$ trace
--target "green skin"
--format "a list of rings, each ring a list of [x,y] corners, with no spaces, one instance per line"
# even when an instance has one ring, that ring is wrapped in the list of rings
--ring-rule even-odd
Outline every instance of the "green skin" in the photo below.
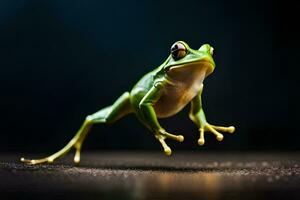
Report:
[[[166,60],[157,68],[142,77],[135,85],[130,92],[126,92],[122,95],[110,106],[106,107],[91,115],[87,116],[83,124],[71,141],[66,146],[56,153],[44,158],[35,160],[21,158],[21,161],[31,164],[47,163],[51,163],[56,159],[64,155],[74,147],[76,151],[74,159],[75,164],[80,162],[80,151],[83,142],[92,125],[98,123],[104,123],[109,124],[114,122],[130,113],[134,113],[139,120],[153,133],[155,137],[161,144],[166,155],[171,155],[171,150],[164,140],[168,138],[181,142],[185,139],[182,135],[175,135],[165,131],[158,122],[158,118],[166,118],[174,115],[184,108],[189,102],[191,105],[189,115],[190,119],[198,126],[200,135],[198,142],[199,145],[204,145],[204,132],[208,131],[214,134],[219,141],[223,140],[223,135],[217,131],[233,133],[235,129],[233,126],[227,127],[215,126],[207,123],[204,112],[202,108],[201,95],[203,88],[203,82],[205,78],[214,71],[215,65],[213,58],[213,48],[208,44],[204,44],[197,50],[191,49],[184,41],[179,41],[174,44],[184,45],[186,52],[180,59],[176,59],[172,56],[172,52]]]

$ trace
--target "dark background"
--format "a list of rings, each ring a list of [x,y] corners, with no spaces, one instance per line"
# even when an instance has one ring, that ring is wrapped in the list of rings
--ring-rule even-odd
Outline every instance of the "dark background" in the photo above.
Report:
[[[225,140],[219,144],[211,134],[206,134],[206,144],[203,148],[196,145],[199,135],[197,129],[188,118],[186,109],[172,118],[161,120],[161,124],[170,132],[183,134],[186,138],[184,143],[168,142],[173,150],[192,150],[196,151],[209,150],[291,150],[300,148],[299,121],[298,107],[299,97],[298,80],[299,64],[296,60],[299,56],[299,36],[296,30],[299,26],[298,7],[287,1],[282,2],[253,0],[247,1],[72,1],[9,0],[0,2],[0,85],[1,93],[0,108],[1,112],[0,119],[1,128],[0,151],[52,152],[59,149],[68,142],[78,129],[86,115],[91,114],[105,106],[112,104],[117,97],[132,87],[141,76],[161,64],[168,57],[170,46],[177,40],[184,40],[193,48],[197,49],[204,43],[210,43],[216,50],[215,61],[217,65],[215,72],[206,79],[203,100],[208,121],[213,124],[235,125],[238,131],[233,135],[225,135]],[[132,150],[161,150],[160,145],[149,131],[142,126],[132,115],[111,126],[95,125],[87,139],[83,149]]]

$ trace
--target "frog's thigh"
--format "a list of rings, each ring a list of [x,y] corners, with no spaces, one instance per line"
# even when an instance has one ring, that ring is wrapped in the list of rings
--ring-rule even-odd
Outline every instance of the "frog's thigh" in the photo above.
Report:
[[[112,105],[104,108],[93,114],[88,116],[87,119],[89,121],[92,123],[112,123],[116,121],[126,115],[132,112],[133,111],[132,107],[130,103],[130,96],[129,92],[126,92],[118,98]]]

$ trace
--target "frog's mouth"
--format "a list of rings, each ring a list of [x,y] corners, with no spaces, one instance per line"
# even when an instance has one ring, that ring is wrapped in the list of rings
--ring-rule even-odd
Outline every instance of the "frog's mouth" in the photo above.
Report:
[[[214,64],[208,61],[197,61],[195,62],[185,63],[178,65],[170,66],[168,71],[171,72],[178,72],[187,71],[191,70],[191,68],[194,70],[201,70],[206,69],[206,75],[208,75],[213,72],[214,68]]]

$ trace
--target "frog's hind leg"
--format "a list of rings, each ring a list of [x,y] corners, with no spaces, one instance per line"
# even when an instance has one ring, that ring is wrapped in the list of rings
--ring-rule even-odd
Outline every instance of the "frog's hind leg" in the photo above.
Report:
[[[70,151],[74,146],[75,152],[76,150],[74,160],[75,164],[80,162],[80,152],[82,144],[87,134],[91,128],[93,124],[99,123],[103,123],[108,124],[113,123],[119,119],[133,111],[132,107],[130,103],[130,93],[126,92],[117,99],[113,105],[106,107],[91,115],[87,116],[81,127],[76,134],[66,146],[57,152],[47,157],[40,159],[33,160],[29,159],[21,158],[21,161],[26,163],[33,164],[47,163],[51,163],[58,158],[61,157]]]

